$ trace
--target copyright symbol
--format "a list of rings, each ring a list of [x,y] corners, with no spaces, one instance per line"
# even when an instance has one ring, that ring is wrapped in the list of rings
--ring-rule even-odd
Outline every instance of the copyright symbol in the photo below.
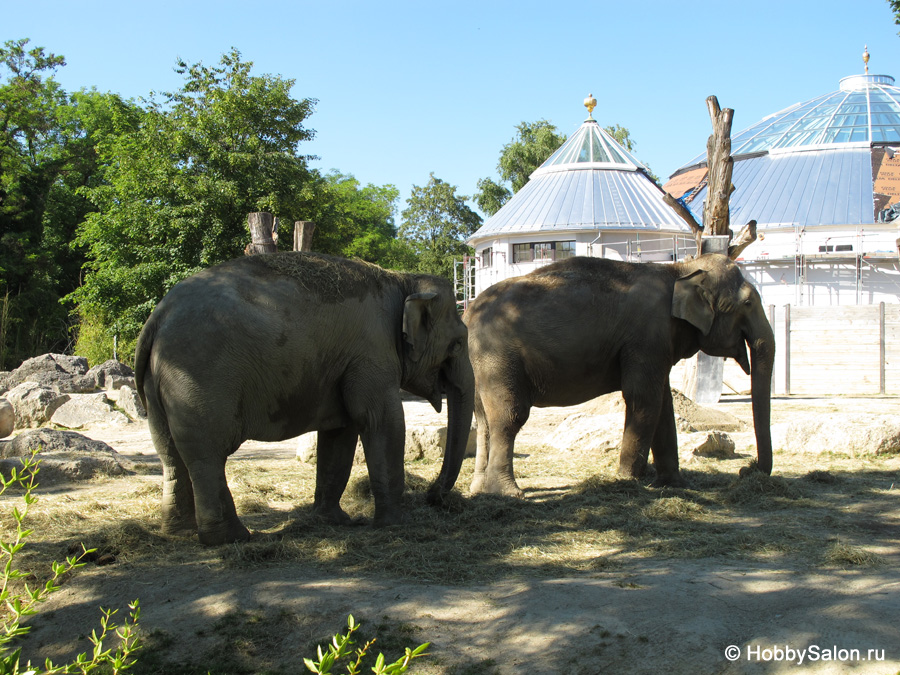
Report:
[[[730,661],[735,661],[739,659],[741,655],[741,651],[739,647],[735,645],[731,645],[725,648],[725,657]]]

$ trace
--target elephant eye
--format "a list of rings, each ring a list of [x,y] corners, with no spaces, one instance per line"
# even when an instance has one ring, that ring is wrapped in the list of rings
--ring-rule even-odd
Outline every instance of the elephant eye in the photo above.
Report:
[[[462,340],[460,339],[451,343],[448,353],[448,356],[452,358],[458,356],[462,349]]]

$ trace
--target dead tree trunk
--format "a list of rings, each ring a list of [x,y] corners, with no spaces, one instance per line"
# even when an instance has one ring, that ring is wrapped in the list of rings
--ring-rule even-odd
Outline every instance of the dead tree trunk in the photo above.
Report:
[[[294,238],[293,251],[311,251],[312,239],[314,231],[316,226],[314,222],[310,221],[295,221],[294,228]]]
[[[277,235],[275,231],[275,218],[271,213],[263,212],[253,212],[248,215],[248,225],[251,236],[251,242],[245,249],[245,255],[251,255],[265,253],[273,253],[277,251]]]
[[[713,128],[713,132],[708,139],[707,148],[708,176],[707,196],[704,206],[704,233],[708,235],[730,235],[729,199],[734,187],[732,183],[733,161],[731,154],[731,141],[730,137],[733,114],[732,108],[721,109],[715,96],[710,96],[706,100]]]

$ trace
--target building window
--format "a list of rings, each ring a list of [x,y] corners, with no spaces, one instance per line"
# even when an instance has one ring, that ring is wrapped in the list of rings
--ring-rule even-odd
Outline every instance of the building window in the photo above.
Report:
[[[560,241],[558,242],[543,242],[519,244],[513,244],[513,259],[514,263],[541,261],[560,260],[571,257],[575,255],[575,241]]]
[[[513,244],[513,257],[514,263],[530,262],[534,259],[533,248],[533,244]]]
[[[843,252],[853,251],[853,247],[852,244],[843,244],[839,245],[820,245],[818,249],[820,253]]]
[[[492,267],[492,249],[493,248],[489,247],[482,250],[482,267]]]
[[[561,260],[575,256],[575,241],[563,241],[561,242],[556,242],[556,251],[555,260]]]

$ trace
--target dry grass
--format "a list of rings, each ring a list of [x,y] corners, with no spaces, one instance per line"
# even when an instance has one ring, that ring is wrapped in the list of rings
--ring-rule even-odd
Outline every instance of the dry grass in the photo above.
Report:
[[[785,566],[873,565],[878,557],[866,557],[866,546],[879,540],[877,518],[884,518],[887,529],[898,510],[891,484],[900,483],[897,458],[876,458],[863,461],[837,457],[813,472],[784,466],[775,477],[756,473],[738,479],[739,462],[704,461],[685,473],[692,487],[683,489],[652,489],[643,482],[610,477],[615,457],[581,456],[524,448],[516,466],[528,498],[521,500],[492,496],[456,496],[445,511],[427,506],[424,493],[439,468],[439,462],[426,460],[408,463],[407,524],[390,528],[336,527],[320,522],[310,512],[316,469],[291,459],[262,461],[236,460],[228,464],[229,480],[241,518],[258,536],[248,543],[203,550],[194,540],[162,537],[158,530],[159,476],[148,475],[106,480],[73,492],[50,491],[32,508],[31,523],[35,530],[27,563],[41,564],[74,550],[80,543],[135,566],[188,561],[213,561],[234,566],[298,564],[325,571],[361,575],[379,574],[433,582],[465,584],[524,574],[561,576],[615,570],[633,560],[652,558],[708,558],[738,560],[777,560]],[[342,504],[351,516],[372,517],[373,511],[364,466],[357,466]],[[459,484],[464,490],[471,477],[471,461],[466,462]]]

